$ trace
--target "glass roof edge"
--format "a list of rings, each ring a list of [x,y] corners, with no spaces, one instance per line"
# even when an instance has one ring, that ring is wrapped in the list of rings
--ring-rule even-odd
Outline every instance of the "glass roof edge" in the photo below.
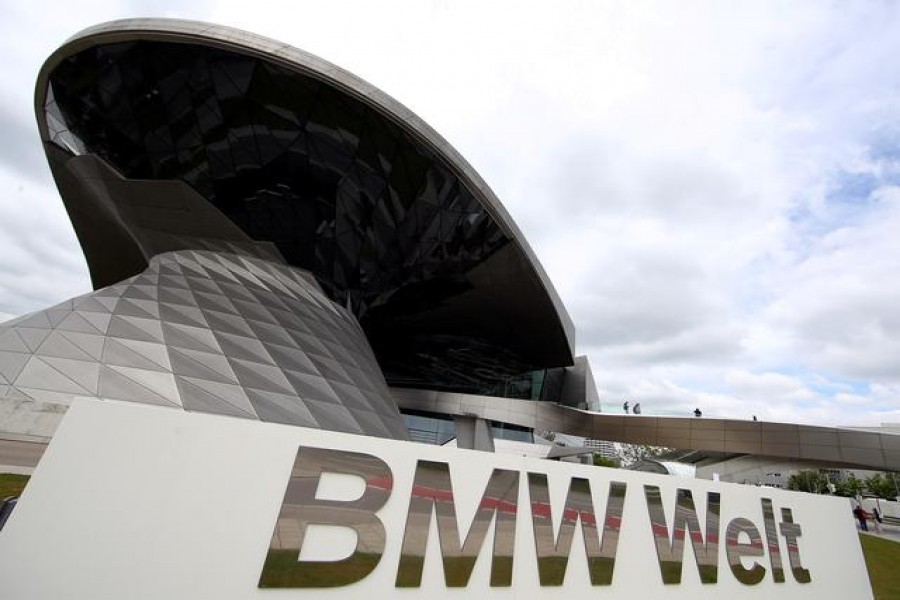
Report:
[[[143,39],[150,40],[196,43],[254,55],[316,78],[358,99],[395,123],[432,151],[470,190],[498,225],[523,252],[557,313],[561,330],[573,359],[575,354],[575,331],[573,322],[542,265],[509,213],[487,183],[467,160],[443,137],[410,109],[383,91],[348,71],[313,54],[267,37],[231,27],[190,20],[163,18],[139,18],[109,21],[86,28],[73,35],[48,57],[38,75],[35,93],[35,112],[42,141],[50,141],[50,136],[44,106],[50,73],[66,58],[95,45]]]

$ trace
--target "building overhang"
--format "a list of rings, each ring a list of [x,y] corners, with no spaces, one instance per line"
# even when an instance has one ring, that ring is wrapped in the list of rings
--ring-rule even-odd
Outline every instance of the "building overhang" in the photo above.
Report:
[[[310,270],[333,300],[350,308],[359,318],[391,382],[401,385],[441,385],[441,378],[465,377],[479,363],[503,376],[543,368],[573,364],[574,327],[555,290],[519,229],[484,180],[448,142],[402,104],[354,75],[311,54],[258,35],[207,23],[162,19],[132,19],[101,24],[78,33],[49,57],[38,76],[35,105],[39,129],[55,176],[85,252],[95,286],[99,288],[136,273],[154,253],[178,248],[143,243],[139,225],[118,213],[99,224],[94,206],[85,206],[84,175],[73,182],[67,162],[88,155],[137,188],[145,181],[180,181],[189,185],[256,243],[274,246],[289,264]],[[172,110],[175,100],[128,96],[135,89],[111,76],[99,83],[119,63],[126,74],[147,64],[141,56],[162,60],[166,48],[176,44],[187,60],[203,61],[206,53],[264,66],[268,75],[309,87],[341,103],[344,113],[328,125],[312,116],[297,126],[298,137],[334,142],[331,148],[342,156],[332,162],[286,144],[285,155],[229,163],[233,171],[217,176],[211,158],[196,158],[226,145],[229,152],[244,144],[232,127],[220,140],[204,133],[180,143],[173,132],[146,125],[153,110]],[[327,216],[304,221],[307,231],[292,238],[284,212],[307,190],[291,189],[291,168],[278,171],[280,190],[252,188],[254,168],[270,178],[277,160],[289,165],[300,162],[329,188],[301,199],[308,204],[324,200]],[[387,132],[407,163],[386,164],[380,146],[361,159],[367,128]],[[281,106],[270,106],[268,97],[256,104],[268,109],[265,119],[294,119],[290,97]],[[250,201],[270,207],[267,219],[281,229],[272,235],[245,204]],[[372,203],[361,209],[349,208],[348,189]],[[404,193],[398,181],[401,165],[415,180]],[[418,369],[435,373],[403,372],[403,366],[416,361],[429,362]],[[402,205],[404,209],[381,222],[375,213]],[[130,111],[147,110],[123,125],[123,105]],[[258,124],[251,120],[237,125],[247,132]],[[253,136],[282,135],[273,127]],[[360,120],[360,131],[353,131],[349,117]],[[151,85],[146,95],[160,95],[160,89]],[[428,188],[434,181],[444,182],[438,191]],[[366,174],[351,181],[348,173]]]

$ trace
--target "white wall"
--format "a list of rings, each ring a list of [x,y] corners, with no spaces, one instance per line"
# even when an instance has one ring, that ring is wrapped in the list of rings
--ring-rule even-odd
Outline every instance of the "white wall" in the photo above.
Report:
[[[0,537],[0,596],[3,600],[80,599],[273,599],[476,598],[586,597],[593,593],[608,598],[777,599],[872,598],[855,526],[845,500],[728,484],[393,441],[122,403],[89,401],[74,403]],[[416,463],[420,458],[450,464],[460,529],[465,533],[493,468],[517,470],[526,481],[526,472],[547,474],[556,524],[572,477],[589,479],[598,516],[603,514],[609,481],[626,482],[627,486],[612,586],[591,588],[582,542],[574,539],[564,588],[542,588],[538,581],[527,484],[519,488],[513,587],[489,588],[491,540],[485,543],[467,588],[444,588],[438,540],[432,523],[422,588],[396,589],[394,583]],[[355,585],[324,589],[260,590],[257,583],[299,444],[369,453],[387,462],[394,474],[393,494],[377,515],[385,524],[387,538],[383,557],[373,573]],[[659,486],[668,520],[673,516],[677,487],[692,489],[701,522],[706,519],[706,492],[721,493],[717,584],[701,584],[690,545],[685,549],[682,584],[662,585],[643,485]],[[787,582],[774,584],[769,573],[757,586],[739,583],[726,563],[725,525],[737,517],[746,518],[763,530],[760,497],[771,498],[780,521],[780,508],[789,507],[803,530],[798,545],[804,565],[812,574],[812,583],[800,584],[791,577],[785,540],[779,537]],[[347,535],[326,535],[314,551],[339,555]],[[768,558],[760,557],[760,565],[769,570]]]

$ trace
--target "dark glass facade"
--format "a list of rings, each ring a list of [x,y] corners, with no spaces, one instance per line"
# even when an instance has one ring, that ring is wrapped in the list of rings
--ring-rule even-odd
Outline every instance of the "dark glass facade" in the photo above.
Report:
[[[129,179],[180,180],[190,185],[255,241],[274,243],[287,263],[312,272],[331,299],[351,309],[363,327],[390,385],[552,400],[552,387],[531,372],[572,363],[567,341],[556,314],[524,252],[499,225],[448,163],[403,127],[367,103],[328,82],[258,57],[203,45],[143,40],[92,46],[62,60],[51,72],[46,92],[45,113],[50,141],[74,155],[96,154]]]
[[[438,445],[443,445],[457,437],[456,427],[452,416],[444,414],[409,410],[403,410],[402,414],[411,440],[417,442]],[[530,443],[534,442],[533,429],[496,421],[489,421],[493,439],[502,439]]]

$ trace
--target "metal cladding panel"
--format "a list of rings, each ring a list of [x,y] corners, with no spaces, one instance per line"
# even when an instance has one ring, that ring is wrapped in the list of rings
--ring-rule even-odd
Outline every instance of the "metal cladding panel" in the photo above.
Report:
[[[4,379],[3,396],[66,404],[74,397],[97,397],[180,408],[187,410],[406,440],[405,426],[355,317],[326,298],[316,286],[294,268],[259,259],[206,251],[178,251],[155,256],[142,274],[76,299],[70,303],[0,325],[0,339],[7,350],[0,351],[0,373]],[[317,330],[316,344],[311,344],[306,327]],[[260,318],[267,320],[266,327],[257,327]],[[236,284],[244,300],[237,300]],[[207,314],[219,315],[218,319],[207,319]],[[206,302],[196,302],[201,293]]]

